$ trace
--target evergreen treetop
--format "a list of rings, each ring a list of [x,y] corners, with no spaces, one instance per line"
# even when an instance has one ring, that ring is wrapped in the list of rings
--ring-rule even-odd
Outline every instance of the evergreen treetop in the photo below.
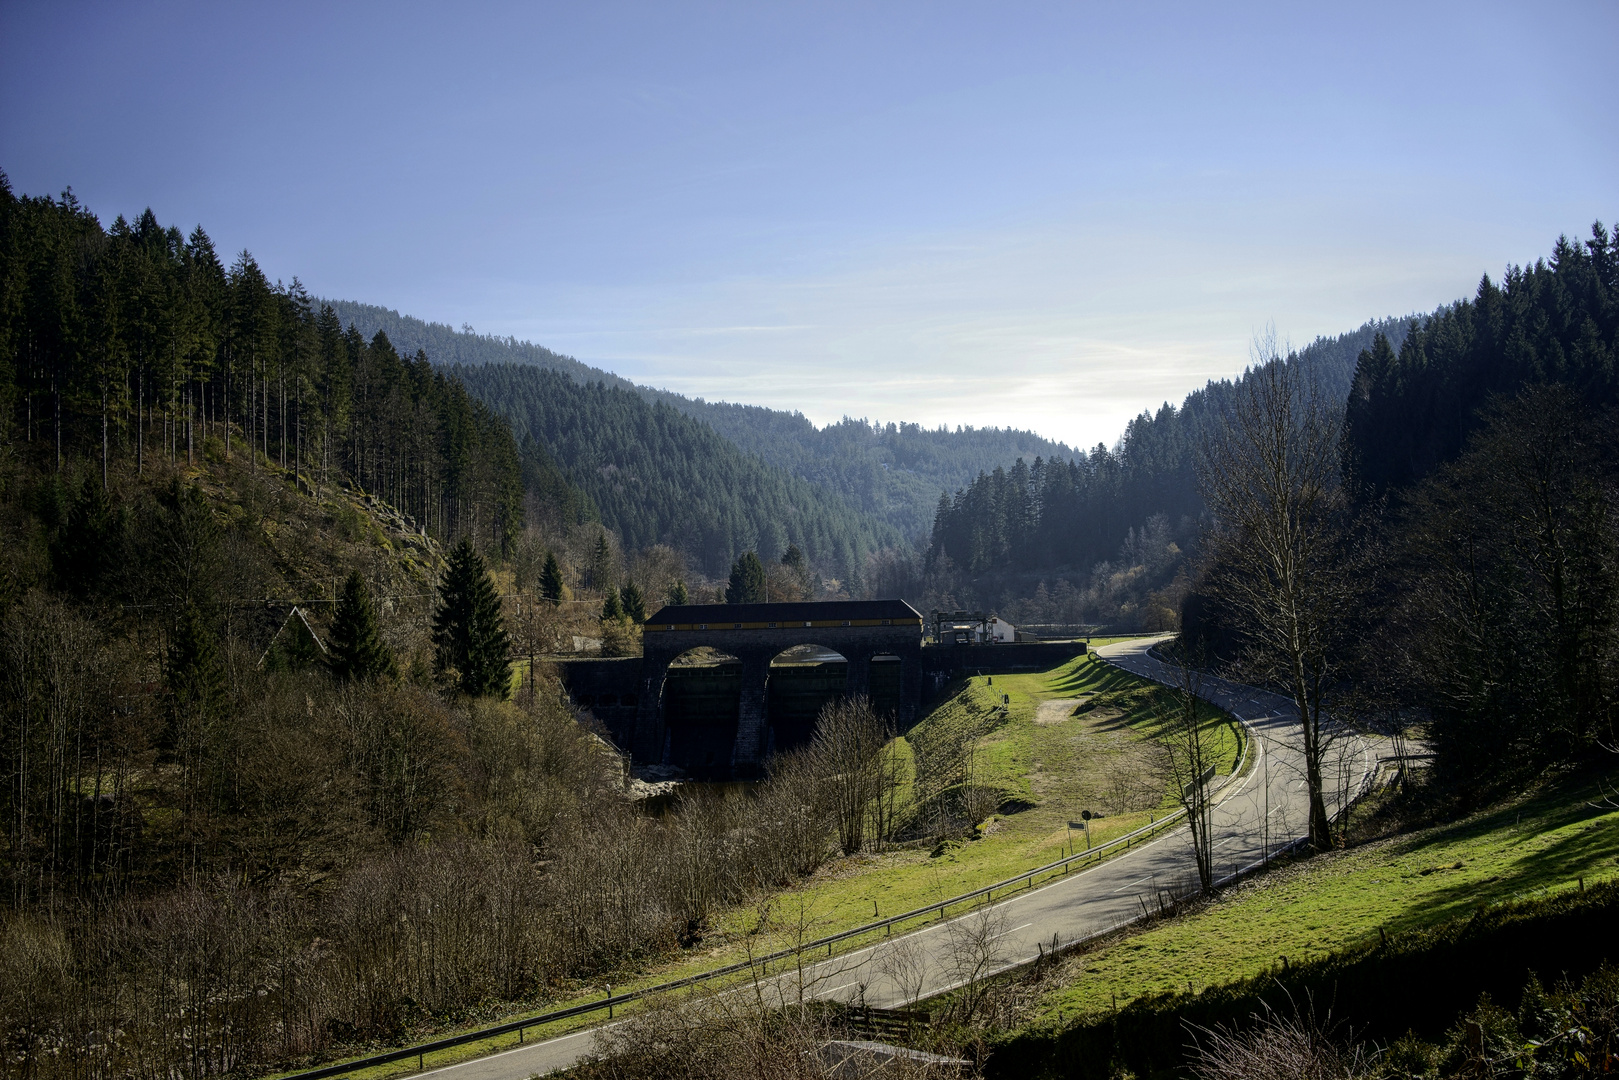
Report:
[[[398,675],[393,652],[381,638],[370,592],[358,571],[350,571],[337,606],[330,634],[331,664],[334,675],[341,681],[365,681]]]
[[[553,552],[548,549],[540,575],[540,593],[543,599],[554,605],[560,604],[565,597],[566,587],[560,566]]]
[[[750,551],[743,554],[732,567],[729,584],[725,592],[726,603],[733,604],[765,603],[767,598],[766,578],[764,568],[757,555]]]
[[[499,597],[495,593],[484,562],[465,535],[452,550],[440,587],[440,604],[434,620],[435,669],[442,675],[454,674],[457,687],[470,696],[505,698],[510,691],[509,638],[504,628]]]
[[[624,614],[624,610],[622,606],[619,591],[615,586],[607,585],[605,592],[601,612],[602,620],[616,620],[622,618]]]
[[[222,705],[225,695],[225,682],[214,634],[195,605],[188,602],[182,607],[169,645],[166,669],[167,681],[176,703],[182,710],[201,716],[210,715]]]
[[[623,613],[634,622],[640,624],[646,621],[647,615],[644,598],[638,586],[633,581],[625,584],[621,594]]]

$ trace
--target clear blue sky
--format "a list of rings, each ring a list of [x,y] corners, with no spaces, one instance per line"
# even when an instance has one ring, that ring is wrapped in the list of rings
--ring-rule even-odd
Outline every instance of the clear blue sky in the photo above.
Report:
[[[939,424],[1015,424],[1081,445],[1114,440],[1128,416],[1243,366],[1252,334],[1269,322],[1296,343],[1469,294],[1481,275],[1546,253],[1556,236],[1619,218],[1619,4],[768,4],[89,4],[8,0],[0,8],[0,165],[22,193],[74,191],[107,220],[151,206],[164,223],[204,224],[224,252],[250,248],[272,278],[299,275],[311,290],[535,341],[640,380],[685,392],[801,410],[821,423],[845,414]]]

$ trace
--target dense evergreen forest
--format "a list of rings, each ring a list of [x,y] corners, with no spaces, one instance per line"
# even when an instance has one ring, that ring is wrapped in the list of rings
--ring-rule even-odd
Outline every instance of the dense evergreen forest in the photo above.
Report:
[[[800,413],[722,402],[710,402],[643,386],[530,343],[484,335],[414,319],[385,308],[348,301],[329,301],[345,325],[357,325],[366,336],[381,329],[403,350],[424,349],[434,362],[467,365],[518,363],[561,371],[579,383],[599,383],[636,394],[652,404],[662,404],[708,425],[747,453],[838,493],[844,501],[899,531],[908,541],[928,534],[938,491],[966,486],[978,473],[1017,458],[1070,456],[1070,448],[1025,431],[994,428],[929,429],[905,423],[876,424],[849,418],[819,429]]]
[[[448,369],[469,391],[504,412],[521,435],[544,445],[576,486],[589,495],[606,526],[618,533],[626,550],[665,544],[687,554],[709,576],[723,577],[740,554],[751,550],[772,561],[795,544],[826,573],[857,581],[869,553],[900,541],[898,533],[843,503],[837,495],[745,453],[710,428],[662,403],[650,403],[634,392],[602,383],[579,383],[563,373],[532,366],[506,364]]]
[[[104,488],[118,469],[141,474],[158,461],[191,463],[210,453],[291,472],[299,484],[324,486],[342,476],[389,501],[426,533],[443,539],[468,531],[485,547],[507,547],[520,523],[522,498],[518,451],[507,424],[450,378],[432,369],[423,353],[402,358],[384,333],[365,339],[351,326],[346,331],[330,306],[316,310],[301,283],[272,284],[245,250],[226,268],[200,225],[187,236],[146,212],[131,223],[120,216],[107,228],[73,197],[17,197],[0,173],[0,437],[29,457],[46,456],[58,471],[72,457],[96,460]]]
[[[1086,455],[1018,460],[977,476],[970,484],[938,500],[927,557],[929,581],[959,602],[1000,606],[1016,618],[1063,623],[1122,623],[1155,629],[1173,627],[1184,586],[1172,587],[1197,539],[1203,512],[1196,472],[1198,449],[1250,376],[1212,382],[1188,395],[1179,409],[1168,404],[1132,419],[1115,450],[1099,445]],[[1409,321],[1390,318],[1333,338],[1321,338],[1297,352],[1296,359],[1334,398],[1343,399],[1354,376],[1358,354],[1378,339],[1402,341]]]
[[[1619,721],[1619,317],[1619,243],[1598,223],[1584,244],[1560,238],[1548,259],[1507,270],[1500,285],[1484,278],[1475,296],[1414,327],[1399,347],[1381,338],[1361,354],[1343,422],[1341,466],[1345,490],[1360,521],[1350,535],[1364,535],[1361,559],[1377,569],[1358,616],[1371,631],[1352,673],[1363,696],[1431,720],[1429,732],[1442,771],[1469,800],[1522,776],[1610,757]],[[1233,621],[1215,605],[1213,621]]]
[[[1571,388],[1588,406],[1601,407],[1619,401],[1619,383],[1614,344],[1619,305],[1614,286],[1619,270],[1619,244],[1598,224],[1585,244],[1559,238],[1550,257],[1529,267],[1508,269],[1500,286],[1484,276],[1474,296],[1439,312],[1405,334],[1377,338],[1359,357],[1345,420],[1343,469],[1347,481],[1361,499],[1370,499],[1410,485],[1461,453],[1468,437],[1485,423],[1481,408],[1496,395],[1512,395],[1529,383],[1557,383]]]

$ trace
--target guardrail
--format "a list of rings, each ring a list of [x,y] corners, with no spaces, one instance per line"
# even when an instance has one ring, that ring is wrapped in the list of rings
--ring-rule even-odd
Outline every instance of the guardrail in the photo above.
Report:
[[[995,892],[1021,885],[1030,889],[1042,874],[1051,878],[1064,876],[1088,861],[1100,861],[1106,853],[1128,849],[1180,823],[1185,810],[1178,810],[1112,841],[975,890],[760,957],[648,987],[477,1030],[334,1065],[283,1075],[283,1080],[319,1080],[416,1057],[420,1066],[426,1054],[516,1032],[521,1042],[526,1029],[597,1012],[612,1012],[616,1007],[650,997],[747,972],[768,977],[771,965],[825,949],[829,958],[838,944],[885,930],[891,934],[895,926],[936,914],[941,921],[949,908],[976,901],[993,902]]]
[[[770,975],[770,965],[825,949],[829,958],[838,944],[886,930],[890,936],[894,927],[932,915],[944,920],[947,909],[979,900],[986,904],[994,901],[994,893],[1021,885],[1030,890],[1041,875],[1053,878],[1067,875],[1087,862],[1099,862],[1109,853],[1119,852],[1146,841],[1179,824],[1185,813],[1184,807],[1114,840],[969,892],[759,957],[664,983],[432,1041],[296,1073],[283,1074],[281,1080],[320,1080],[416,1057],[421,1068],[426,1054],[516,1032],[521,1044],[526,1029],[604,1011],[610,1016],[619,1005],[747,972],[756,976]],[[1243,723],[1241,755],[1229,778],[1237,778],[1246,766],[1253,737]]]

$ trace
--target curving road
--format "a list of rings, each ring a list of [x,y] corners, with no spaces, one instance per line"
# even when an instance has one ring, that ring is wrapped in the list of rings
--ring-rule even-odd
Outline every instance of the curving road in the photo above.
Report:
[[[970,976],[980,977],[1035,959],[1041,952],[1113,930],[1158,907],[1159,897],[1183,894],[1196,885],[1195,863],[1187,829],[1183,826],[1107,862],[963,915],[806,967],[802,974],[772,978],[772,992],[790,1001],[801,995],[894,1007],[951,989]],[[1307,834],[1307,805],[1297,716],[1291,701],[1244,686],[1209,678],[1199,692],[1242,719],[1253,737],[1249,769],[1218,795],[1212,813],[1216,869],[1221,878],[1239,873]],[[565,1068],[593,1050],[598,1027],[421,1074],[444,1080],[516,1080]],[[1327,768],[1330,814],[1378,767],[1371,743],[1357,735],[1345,735],[1331,752]],[[1155,640],[1137,640],[1100,647],[1097,655],[1135,674],[1168,682],[1166,669],[1147,654]]]

